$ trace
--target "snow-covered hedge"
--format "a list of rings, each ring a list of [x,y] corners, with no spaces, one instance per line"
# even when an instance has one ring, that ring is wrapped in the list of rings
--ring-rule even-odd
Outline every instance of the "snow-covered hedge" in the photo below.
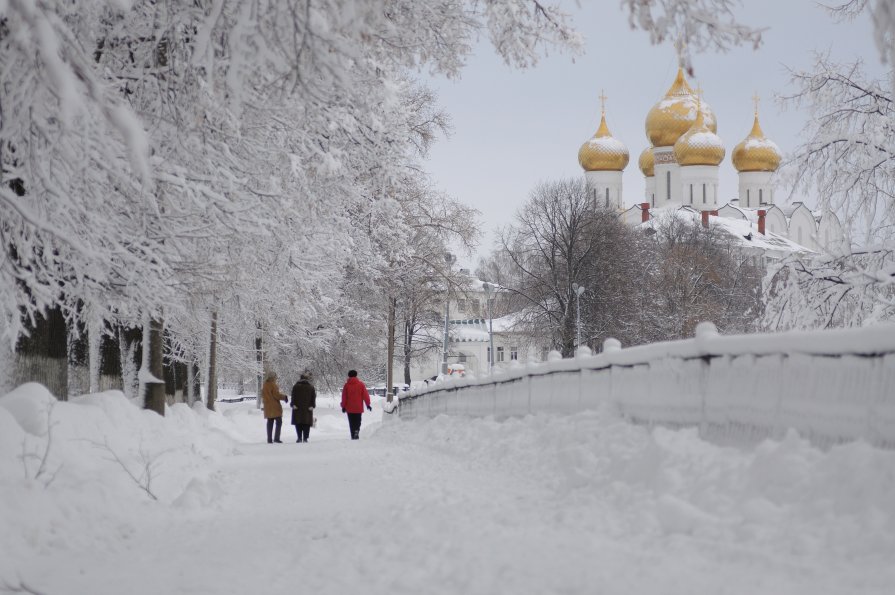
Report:
[[[734,336],[719,336],[711,324],[702,323],[693,339],[621,349],[610,339],[602,354],[514,367],[491,376],[475,379],[453,379],[407,393],[398,401],[401,418],[442,415],[513,417],[539,411],[576,412],[609,405],[634,422],[675,427],[697,426],[702,436],[721,441],[756,441],[768,437],[782,437],[790,427],[820,446],[858,439],[886,448],[895,448],[895,325],[869,328]]]

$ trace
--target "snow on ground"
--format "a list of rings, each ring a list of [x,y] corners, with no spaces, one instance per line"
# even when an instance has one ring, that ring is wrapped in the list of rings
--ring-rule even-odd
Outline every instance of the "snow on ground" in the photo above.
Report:
[[[381,401],[365,419],[361,441],[349,441],[346,421],[330,398],[319,399],[318,425],[307,444],[295,444],[293,426],[284,426],[284,444],[265,444],[263,418],[253,402],[221,405],[219,414],[175,405],[164,419],[136,407],[115,391],[57,404],[40,385],[26,385],[0,399],[0,593],[24,588],[44,594],[270,593],[377,594],[607,593],[891,594],[895,580],[895,454],[858,443],[819,452],[795,435],[748,450],[719,447],[700,440],[694,432],[632,426],[604,411],[563,416],[542,414],[503,421],[441,417],[428,420],[381,422]],[[141,478],[148,464],[155,471],[150,487]]]

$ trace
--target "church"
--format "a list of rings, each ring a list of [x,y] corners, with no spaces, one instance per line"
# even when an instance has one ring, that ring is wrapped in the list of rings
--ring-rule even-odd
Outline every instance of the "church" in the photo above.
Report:
[[[790,253],[841,253],[846,247],[841,224],[833,212],[813,212],[801,202],[782,206],[775,205],[774,177],[783,157],[778,145],[764,135],[759,122],[757,99],[751,131],[732,150],[732,161],[739,178],[738,197],[720,205],[719,168],[726,155],[724,143],[717,134],[717,121],[710,107],[688,83],[682,69],[678,69],[677,76],[664,96],[648,112],[645,124],[646,135],[650,144],[641,152],[638,163],[645,180],[645,195],[639,204],[628,207],[624,199],[622,177],[629,160],[628,148],[610,133],[605,116],[605,96],[599,127],[595,135],[580,147],[577,155],[596,207],[615,210],[629,225],[654,225],[657,215],[671,212],[700,221],[704,226],[717,225],[731,233],[743,247],[764,257],[781,258]]]

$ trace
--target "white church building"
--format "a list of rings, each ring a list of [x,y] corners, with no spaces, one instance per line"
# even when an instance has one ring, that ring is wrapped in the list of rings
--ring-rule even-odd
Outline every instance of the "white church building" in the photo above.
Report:
[[[752,130],[733,148],[732,161],[739,175],[738,197],[720,205],[719,168],[726,155],[724,143],[717,134],[717,122],[710,106],[687,83],[683,71],[679,68],[676,78],[662,99],[651,108],[645,122],[646,136],[651,144],[640,153],[639,166],[645,178],[645,194],[643,202],[627,208],[623,197],[622,174],[629,161],[629,153],[624,144],[612,136],[607,126],[604,107],[598,132],[580,147],[578,157],[596,206],[616,210],[630,225],[639,225],[670,211],[700,219],[704,225],[711,225],[714,217],[743,222],[723,226],[739,236],[761,237],[755,248],[768,257],[779,257],[788,252],[842,252],[846,247],[842,228],[835,213],[812,211],[799,201],[782,207],[775,204],[774,176],[783,158],[778,146],[764,135],[759,122],[757,99]]]

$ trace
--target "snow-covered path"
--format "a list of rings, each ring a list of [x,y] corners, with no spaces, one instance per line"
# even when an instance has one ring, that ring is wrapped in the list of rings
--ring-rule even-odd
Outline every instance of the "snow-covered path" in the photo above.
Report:
[[[636,593],[889,594],[895,581],[895,505],[890,497],[895,481],[895,455],[857,444],[822,454],[794,436],[747,452],[706,444],[692,432],[642,429],[596,412],[567,416],[537,416],[503,421],[448,418],[379,424],[366,421],[362,441],[348,441],[345,420],[336,412],[321,411],[321,429],[313,431],[310,444],[295,445],[291,426],[284,427],[284,444],[258,443],[263,432],[257,411],[233,410],[228,418],[247,442],[224,442],[224,457],[208,460],[210,471],[173,496],[151,501],[125,482],[117,491],[133,501],[84,521],[80,536],[63,535],[67,525],[78,527],[67,510],[21,544],[24,555],[12,561],[22,582],[44,594],[217,594],[278,593],[451,594]]]

